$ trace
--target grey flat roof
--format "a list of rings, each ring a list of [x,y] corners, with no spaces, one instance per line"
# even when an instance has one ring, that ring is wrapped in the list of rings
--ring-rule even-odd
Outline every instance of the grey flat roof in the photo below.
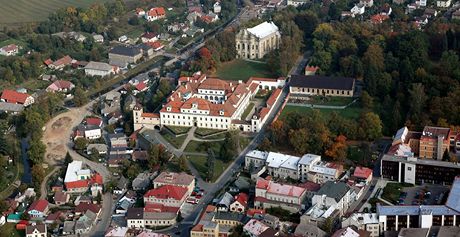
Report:
[[[378,205],[377,208],[377,212],[379,215],[383,215],[387,216],[392,215],[418,215],[421,213],[425,213],[435,215],[460,215],[460,213],[444,205],[436,205],[408,206],[386,206]]]
[[[337,202],[341,200],[350,189],[348,185],[342,182],[336,182],[328,181],[321,187],[317,194],[318,195],[326,195],[327,197],[334,198]]]
[[[4,102],[0,102],[0,111],[15,112],[19,112],[23,111],[24,107],[23,105],[19,104],[10,103]]]
[[[408,158],[404,157],[400,157],[392,155],[385,154],[382,158],[382,160],[386,161],[390,161],[406,163],[414,164],[427,165],[444,167],[453,168],[460,168],[460,163],[454,163],[446,161],[441,161],[429,159],[422,159],[414,158],[409,160]]]
[[[455,210],[458,212],[460,212],[460,178],[457,177],[454,181],[451,188],[446,204],[446,206]]]

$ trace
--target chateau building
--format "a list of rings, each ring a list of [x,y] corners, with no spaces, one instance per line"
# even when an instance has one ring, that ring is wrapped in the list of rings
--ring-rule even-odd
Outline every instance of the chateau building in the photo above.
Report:
[[[266,78],[251,78],[248,82],[236,81],[227,81],[216,78],[209,78],[204,74],[198,72],[191,77],[183,77],[179,78],[179,84],[174,92],[168,97],[167,102],[161,109],[158,114],[149,113],[145,113],[140,106],[136,106],[133,113],[135,130],[145,127],[150,129],[162,126],[176,126],[189,127],[194,126],[202,128],[226,130],[239,129],[243,131],[258,132],[262,127],[268,118],[275,105],[281,97],[282,93],[281,87],[285,86],[285,78],[274,79]],[[243,117],[244,112],[259,89],[272,89],[273,91],[271,95],[266,102],[266,106],[255,111],[252,116]]]
[[[245,29],[243,29],[237,33],[236,38],[236,44],[237,56],[238,58],[255,59],[263,58],[266,54],[273,50],[278,48],[280,43],[281,36],[278,27],[272,22],[264,22],[254,27]]]

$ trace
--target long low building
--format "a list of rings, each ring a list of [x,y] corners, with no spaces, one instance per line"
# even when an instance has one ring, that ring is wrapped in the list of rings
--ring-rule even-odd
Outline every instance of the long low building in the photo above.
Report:
[[[344,77],[335,77],[312,75],[307,76],[305,75],[292,75],[289,83],[290,87],[290,98],[293,99],[305,100],[309,96],[330,96],[353,97],[354,94],[355,80],[356,79]]]
[[[336,181],[342,173],[343,167],[337,164],[321,161],[321,156],[310,154],[306,154],[302,157],[292,156],[274,152],[267,152],[254,150],[247,153],[245,157],[245,168],[248,170],[253,169],[257,170],[263,167],[267,169],[269,174],[274,177],[286,179],[289,178],[304,182],[308,180],[317,183],[324,183],[328,181]]]
[[[451,162],[427,159],[421,159],[414,157],[403,157],[386,154],[381,158],[381,173],[383,178],[403,183],[420,184],[426,183],[441,184],[451,184],[456,176],[460,175],[460,164]]]
[[[381,229],[381,232],[390,230],[397,231],[403,228],[430,228],[433,226],[460,226],[460,177],[456,177],[453,182],[447,201],[444,205],[396,206],[387,206],[377,205],[377,212]]]
[[[132,228],[142,228],[161,227],[170,226],[176,224],[176,220],[180,209],[177,207],[170,207],[162,205],[154,204],[155,205],[149,204],[142,208],[129,208],[126,215],[127,223],[127,227]]]
[[[255,198],[254,206],[257,208],[261,208],[264,209],[272,207],[280,207],[294,213],[299,211],[302,207],[303,200],[305,199],[307,193],[306,189],[301,187],[290,185],[285,184],[277,183],[273,181],[259,178],[256,183]]]

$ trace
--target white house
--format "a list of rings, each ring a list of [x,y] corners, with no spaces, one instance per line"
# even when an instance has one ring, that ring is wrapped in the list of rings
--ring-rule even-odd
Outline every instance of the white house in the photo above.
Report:
[[[213,11],[215,14],[219,14],[221,11],[221,5],[219,1],[216,1],[213,6]]]
[[[25,231],[26,237],[46,237],[47,235],[47,226],[44,224],[31,224],[33,225],[26,226],[26,230]]]
[[[154,7],[156,8],[152,8],[147,12],[145,14],[145,16],[144,16],[147,21],[153,21],[164,18],[166,17],[166,13],[164,8],[162,7]]]
[[[118,73],[118,67],[105,63],[101,62],[97,62],[91,61],[85,66],[84,71],[85,69],[85,74],[91,76],[99,76],[103,77]]]
[[[19,51],[19,47],[17,45],[13,44],[10,44],[0,48],[0,55],[8,56],[12,56],[17,54]]]
[[[364,14],[365,10],[365,6],[362,4],[357,4],[349,11],[354,15],[352,16],[360,15]]]
[[[446,8],[450,7],[451,3],[451,0],[440,0],[436,1],[436,6],[442,8]]]

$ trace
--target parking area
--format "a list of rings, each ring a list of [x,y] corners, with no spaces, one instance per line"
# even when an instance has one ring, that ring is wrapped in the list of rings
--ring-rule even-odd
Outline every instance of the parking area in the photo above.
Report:
[[[444,198],[449,192],[449,186],[429,185],[422,185],[424,186],[407,187],[403,188],[400,196],[399,203],[401,205],[436,205],[441,204]]]

